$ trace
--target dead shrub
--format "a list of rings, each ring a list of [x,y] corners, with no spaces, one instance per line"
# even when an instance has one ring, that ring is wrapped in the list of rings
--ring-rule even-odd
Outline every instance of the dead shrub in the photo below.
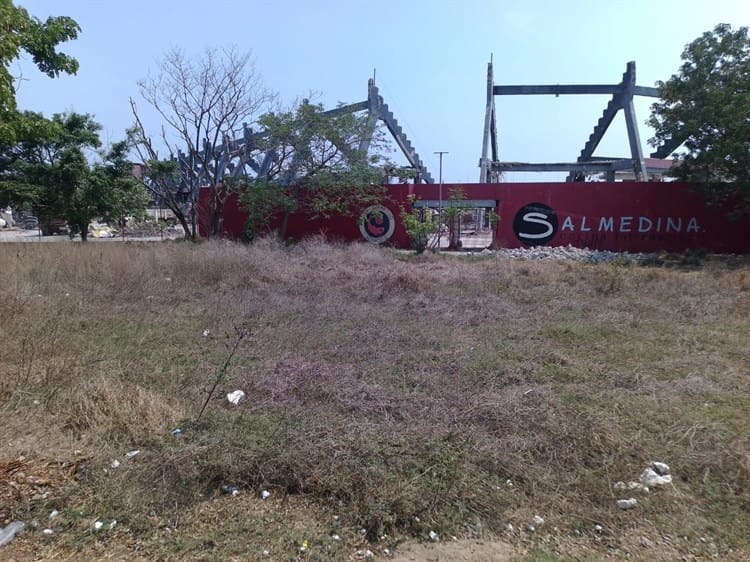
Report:
[[[138,447],[160,442],[184,415],[184,411],[179,404],[165,396],[139,385],[128,382],[117,376],[97,375],[92,377],[83,379],[75,386],[71,388],[59,405],[64,417],[64,427],[83,440],[96,446],[123,447]]]

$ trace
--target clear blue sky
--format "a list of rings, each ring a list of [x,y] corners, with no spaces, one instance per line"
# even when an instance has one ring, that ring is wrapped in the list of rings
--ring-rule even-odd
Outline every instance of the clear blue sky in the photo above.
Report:
[[[157,71],[156,62],[165,51],[176,46],[197,57],[207,46],[234,46],[251,51],[266,84],[288,102],[314,91],[325,106],[366,100],[368,79],[376,68],[378,87],[436,180],[439,169],[434,151],[445,150],[443,177],[446,182],[478,181],[485,105],[487,61],[494,54],[495,84],[618,83],[629,60],[636,60],[639,85],[650,86],[676,72],[684,45],[721,22],[736,27],[750,24],[750,0],[526,0],[400,1],[182,0],[18,0],[30,13],[44,20],[48,15],[69,15],[83,27],[79,39],[62,48],[78,59],[81,67],[77,76],[47,79],[26,60],[14,65],[14,73],[23,76],[18,86],[19,107],[49,114],[65,111],[92,113],[104,127],[104,141],[118,141],[132,122],[128,98],[138,98],[137,80]],[[603,96],[496,97],[501,160],[514,161],[574,161],[609,99]],[[626,157],[629,153],[624,123],[619,115],[595,155]],[[644,99],[636,107],[643,146],[651,135],[644,122],[649,114],[649,101]],[[147,125],[157,130],[159,122],[150,114]],[[525,174],[514,179],[533,180],[534,175]]]

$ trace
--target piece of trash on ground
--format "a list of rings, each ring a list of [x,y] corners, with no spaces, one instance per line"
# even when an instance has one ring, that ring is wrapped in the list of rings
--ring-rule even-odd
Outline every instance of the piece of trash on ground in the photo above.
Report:
[[[3,528],[0,528],[0,546],[7,544],[15,537],[15,535],[23,529],[25,525],[22,521],[13,521]]]
[[[637,506],[637,500],[634,498],[627,499],[623,499],[617,500],[616,504],[618,508],[625,510],[632,509]]]
[[[221,492],[224,494],[235,496],[239,495],[240,491],[239,487],[235,485],[222,485],[221,488]]]
[[[245,399],[245,395],[244,391],[240,390],[236,390],[226,395],[227,401],[231,404],[236,406],[240,404]]]

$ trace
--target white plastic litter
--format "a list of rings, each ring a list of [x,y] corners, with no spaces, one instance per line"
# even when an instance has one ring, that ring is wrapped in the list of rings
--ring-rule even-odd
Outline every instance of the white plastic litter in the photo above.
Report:
[[[627,499],[623,499],[617,500],[616,504],[618,508],[625,510],[632,509],[637,506],[637,500],[634,498]]]
[[[627,491],[625,490],[647,493],[649,492],[649,488],[640,482],[631,481],[626,483],[621,481],[617,481],[613,486],[614,491]]]
[[[336,535],[335,533],[331,535],[331,539],[335,541],[340,541],[341,539],[341,538],[337,533]]]
[[[434,542],[438,541],[439,537],[437,533],[431,530],[428,534],[428,538],[432,541]]]
[[[116,459],[114,460],[113,460],[110,466],[114,469],[118,468],[120,465],[120,461]]]
[[[202,333],[203,337],[205,338],[209,337],[211,333],[209,329],[205,329]]]
[[[264,500],[268,499],[271,495],[271,494],[269,491],[265,490],[263,490],[260,495],[261,499]]]
[[[670,474],[660,475],[653,469],[649,467],[642,472],[640,476],[640,482],[645,486],[650,488],[653,487],[664,486],[672,483],[672,478]]]
[[[227,394],[226,396],[229,403],[236,406],[240,404],[244,400],[246,396],[244,391],[240,390],[235,390],[235,391]]]
[[[103,522],[98,520],[93,523],[92,528],[95,531],[100,531],[103,527]]]
[[[544,524],[544,520],[541,516],[537,515],[535,515],[532,519],[533,526],[534,525],[538,527]]]
[[[54,532],[53,530],[49,528],[46,528],[42,530],[42,533],[47,536],[50,536],[54,534]]]
[[[50,512],[49,517],[51,519],[53,519],[59,516],[59,511],[57,510],[52,510],[54,511]]]
[[[16,534],[24,528],[25,524],[19,521],[14,521],[9,524],[4,528],[0,528],[0,546],[4,545],[10,542],[14,538]]]
[[[126,458],[130,459],[136,456],[140,453],[140,450],[131,450],[125,454]]]

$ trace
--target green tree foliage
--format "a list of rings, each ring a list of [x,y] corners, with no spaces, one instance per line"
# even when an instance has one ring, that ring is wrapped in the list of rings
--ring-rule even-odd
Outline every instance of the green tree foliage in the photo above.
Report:
[[[429,208],[415,206],[416,196],[409,196],[409,210],[402,208],[400,215],[406,232],[410,239],[412,248],[418,254],[423,253],[427,248],[429,244],[431,236],[438,231],[439,223]]]
[[[11,72],[10,67],[23,51],[29,54],[39,70],[51,77],[56,77],[62,72],[74,74],[78,71],[78,62],[73,58],[55,49],[60,43],[77,38],[80,27],[73,19],[64,16],[50,17],[44,22],[30,15],[24,8],[15,6],[11,0],[0,0],[0,88],[0,145],[13,144],[17,139],[28,135],[31,124],[23,120],[23,115],[17,112],[15,93],[15,78]]]
[[[672,139],[684,141],[683,148],[676,155],[678,165],[673,168],[673,175],[679,179],[703,184],[705,193],[710,203],[719,204],[731,203],[735,215],[750,214],[750,40],[747,26],[734,31],[728,24],[720,24],[686,46],[682,54],[683,62],[678,72],[665,82],[658,82],[660,101],[652,105],[652,113],[648,123],[657,131],[651,143],[657,145]]]
[[[244,193],[241,199],[249,213],[248,230],[252,235],[267,231],[274,218],[280,219],[280,236],[284,236],[289,215],[298,211],[312,218],[325,218],[335,215],[353,216],[365,206],[379,202],[384,195],[383,180],[383,168],[391,165],[383,155],[386,145],[382,132],[374,129],[367,117],[348,112],[324,112],[322,106],[304,101],[293,110],[266,114],[258,122],[267,132],[257,143],[262,154],[270,150],[274,155],[267,176],[243,182]],[[358,150],[372,137],[369,153]]]
[[[131,147],[127,141],[121,141],[113,144],[103,156],[103,161],[97,164],[92,168],[89,180],[90,191],[93,195],[90,201],[94,202],[93,209],[97,216],[110,223],[115,222],[124,227],[126,216],[132,216],[139,219],[145,217],[145,210],[151,199],[148,193],[132,174],[133,167],[128,157]]]
[[[71,234],[80,234],[83,241],[87,240],[89,224],[93,218],[116,219],[143,209],[149,198],[131,175],[131,167],[126,158],[129,148],[125,142],[117,143],[101,156],[101,162],[91,166],[87,155],[101,146],[99,135],[101,127],[90,115],[73,113],[67,114],[55,114],[49,122],[40,115],[27,113],[25,119],[34,120],[47,128],[44,133],[36,136],[28,135],[4,154],[6,160],[3,178],[4,192],[15,197],[8,203],[21,204],[33,210],[43,225],[59,219],[67,221]]]

